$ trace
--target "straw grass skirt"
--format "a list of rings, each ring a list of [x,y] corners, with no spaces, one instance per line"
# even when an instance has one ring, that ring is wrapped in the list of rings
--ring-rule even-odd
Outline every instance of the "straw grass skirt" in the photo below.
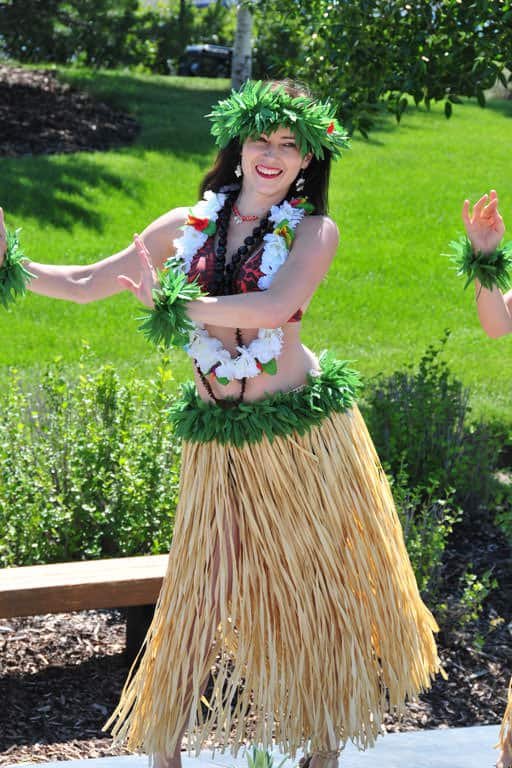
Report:
[[[499,736],[498,747],[503,750],[507,747],[510,750],[512,746],[512,678],[511,678],[508,691],[508,702],[501,726]]]
[[[183,728],[188,730],[188,748],[198,751],[205,746],[230,747],[234,754],[249,741],[294,755],[299,748],[330,749],[351,738],[362,749],[374,743],[386,710],[402,710],[405,700],[428,688],[439,666],[434,637],[437,625],[420,598],[389,487],[357,405],[346,408],[346,397],[338,409],[324,408],[313,426],[301,424],[288,434],[259,435],[259,439],[240,443],[184,440],[181,487],[168,568],[138,669],[131,671],[118,706],[104,729],[111,728],[115,739],[135,751],[172,753]],[[214,685],[206,707],[201,701],[204,683],[212,672]],[[290,395],[279,395],[277,417],[286,403],[299,407]],[[247,405],[246,415],[269,405],[275,399]],[[318,404],[308,388],[304,390],[313,412]],[[196,424],[205,406],[197,403]]]

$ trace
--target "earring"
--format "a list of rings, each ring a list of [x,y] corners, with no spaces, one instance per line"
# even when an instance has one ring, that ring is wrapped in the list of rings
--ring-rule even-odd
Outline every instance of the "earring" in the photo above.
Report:
[[[242,168],[240,162],[239,162],[236,167],[234,172],[237,178],[240,178],[242,175]]]
[[[305,181],[304,172],[302,169],[301,171],[296,179],[295,183],[295,187],[297,191],[297,192],[301,192],[303,189],[305,185]]]

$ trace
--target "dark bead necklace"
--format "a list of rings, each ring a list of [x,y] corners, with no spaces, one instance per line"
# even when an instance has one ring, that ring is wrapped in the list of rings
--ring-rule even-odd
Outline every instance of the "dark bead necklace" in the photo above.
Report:
[[[238,193],[238,189],[227,196],[225,203],[217,218],[217,245],[215,250],[214,283],[211,293],[215,296],[236,294],[236,281],[241,265],[253,250],[255,245],[262,241],[263,237],[270,229],[270,215],[268,211],[255,227],[250,235],[245,238],[243,243],[233,255],[230,262],[226,266],[227,236],[233,205]],[[210,383],[196,363],[196,369],[206,390],[215,403],[224,407],[231,407],[237,405],[243,401],[247,380],[245,376],[241,381],[241,389],[239,397],[235,400],[218,398],[213,391]],[[240,328],[235,329],[237,346],[243,346],[243,338]]]

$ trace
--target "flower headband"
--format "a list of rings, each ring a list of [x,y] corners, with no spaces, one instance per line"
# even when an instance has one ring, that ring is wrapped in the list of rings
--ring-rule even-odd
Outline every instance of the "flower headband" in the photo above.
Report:
[[[326,149],[335,159],[341,155],[341,150],[349,147],[348,136],[335,117],[335,109],[329,101],[323,103],[306,96],[291,97],[281,86],[276,87],[261,81],[246,81],[239,91],[233,91],[229,97],[218,102],[208,116],[212,122],[212,133],[218,146],[222,149],[233,139],[238,138],[242,144],[247,138],[270,134],[283,127],[289,128],[295,136],[298,148],[303,156],[310,152],[317,158],[322,159]]]

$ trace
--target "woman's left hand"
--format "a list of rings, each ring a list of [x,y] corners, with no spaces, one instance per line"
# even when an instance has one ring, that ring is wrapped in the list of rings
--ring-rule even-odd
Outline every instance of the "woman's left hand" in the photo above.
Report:
[[[141,266],[140,281],[137,283],[125,275],[119,275],[117,279],[124,288],[131,291],[144,305],[153,308],[154,304],[152,293],[153,289],[158,285],[158,278],[149,253],[143,241],[138,234],[134,234],[134,242]]]
[[[462,212],[462,216],[468,236],[475,252],[490,253],[495,250],[503,238],[505,227],[498,209],[498,197],[495,190],[491,190],[490,195],[485,194],[477,201],[470,214],[470,200],[465,200]]]

